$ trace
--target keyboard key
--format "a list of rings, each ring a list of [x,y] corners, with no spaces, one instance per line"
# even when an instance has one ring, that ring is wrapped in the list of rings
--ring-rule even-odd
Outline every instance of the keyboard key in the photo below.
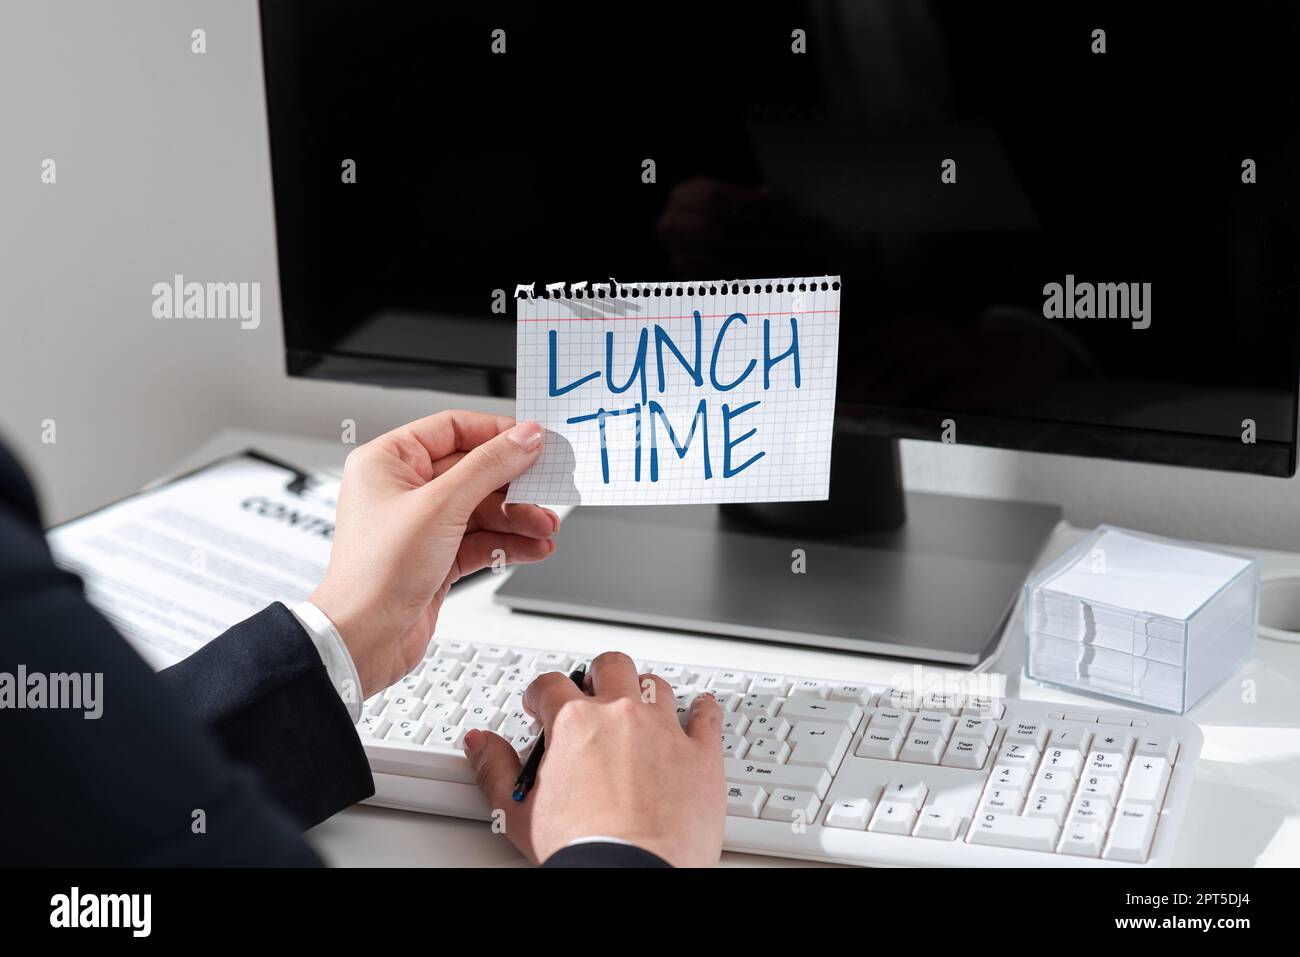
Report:
[[[422,698],[427,692],[431,686],[431,682],[421,673],[414,673],[404,676],[395,686],[408,696]]]
[[[734,734],[725,733],[721,735],[722,747],[724,758],[739,758],[744,757],[746,752],[749,747],[749,743],[744,737]]]
[[[1005,706],[1001,699],[986,695],[972,695],[967,698],[966,704],[961,711],[962,716],[987,717],[994,720],[1001,719],[1005,712]]]
[[[783,741],[788,735],[792,725],[782,716],[759,715],[750,718],[748,727],[745,734],[751,741],[761,738],[770,738]]]
[[[808,697],[820,699],[827,699],[830,694],[830,687],[828,682],[809,679],[796,680],[789,692],[789,697]]]
[[[918,695],[912,688],[905,686],[892,686],[881,693],[878,699],[878,704],[882,707],[898,710],[915,710]]]
[[[763,787],[752,784],[740,784],[728,783],[726,787],[727,803],[726,812],[727,816],[734,816],[752,818],[758,817],[767,799],[767,792]]]
[[[1170,764],[1164,758],[1137,755],[1130,765],[1121,794],[1120,803],[1149,805],[1157,809],[1162,806],[1171,776]]]
[[[420,699],[404,695],[398,695],[389,699],[388,703],[383,712],[386,717],[395,722],[408,718],[419,718],[425,707],[425,703]]]
[[[1025,798],[1023,793],[1012,789],[990,788],[985,791],[980,808],[980,813],[1004,814],[1019,815],[1023,807]]]
[[[458,641],[439,642],[438,657],[468,661],[473,658],[476,648],[468,642]]]
[[[573,670],[573,661],[572,657],[562,652],[552,651],[539,653],[533,660],[531,667],[539,673],[551,671],[558,671],[567,673]]]
[[[485,703],[495,706],[501,706],[509,695],[509,689],[499,685],[489,684],[480,684],[471,687],[464,700],[465,705]]]
[[[1085,774],[1091,776],[1113,776],[1118,778],[1122,777],[1126,769],[1127,761],[1124,753],[1095,750],[1089,754],[1085,769]]]
[[[1020,766],[1013,766],[997,764],[994,768],[990,778],[990,787],[994,787],[1019,791],[1023,796],[1030,788],[1031,774],[1027,768]]]
[[[500,665],[509,665],[518,660],[519,655],[509,647],[498,645],[480,646],[474,662],[488,662]]]
[[[744,693],[748,691],[751,679],[746,673],[735,671],[719,671],[714,674],[708,684],[708,688],[725,691],[732,691]]]
[[[383,738],[391,724],[390,720],[382,715],[368,714],[362,717],[357,725],[359,733],[364,737]]]
[[[1039,770],[1033,780],[1032,790],[1044,792],[1071,795],[1075,791],[1076,783],[1076,777],[1067,771],[1053,769],[1044,767]]]
[[[727,691],[722,689],[707,688],[700,691],[700,694],[706,694],[714,698],[723,712],[734,712],[743,696],[738,692]]]
[[[824,824],[828,827],[865,831],[875,806],[874,802],[867,798],[856,798],[837,801],[829,807]]]
[[[1096,824],[1102,828],[1103,832],[1109,823],[1113,807],[1110,801],[1102,798],[1097,798],[1080,793],[1076,796],[1070,809],[1069,816],[1070,821],[1090,822]]]
[[[426,699],[431,701],[437,699],[451,700],[459,703],[469,694],[470,686],[458,680],[450,679],[442,679],[435,682],[426,695]]]
[[[1037,767],[1040,755],[1035,748],[1027,744],[1011,742],[1004,742],[997,759],[998,765],[1024,768],[1028,772],[1032,773]]]
[[[430,729],[419,721],[415,719],[406,719],[393,723],[385,735],[385,740],[402,742],[412,744],[420,744],[428,735]]]
[[[467,705],[460,724],[467,729],[476,728],[494,731],[503,719],[503,712],[494,706],[485,703],[479,704]]]
[[[787,699],[780,711],[780,716],[793,724],[805,720],[827,723],[841,723],[847,725],[850,730],[856,730],[863,716],[861,706],[851,702],[836,702],[804,697]]]
[[[1055,821],[1047,817],[1022,817],[1002,814],[980,813],[972,826],[969,841],[974,844],[1045,851],[1054,851],[1061,829]]]
[[[1058,847],[1058,853],[1095,858],[1100,856],[1105,834],[1105,828],[1094,821],[1071,818],[1067,822]]]
[[[497,684],[505,670],[498,665],[486,661],[476,662],[471,663],[461,675],[461,680],[470,686],[485,684]]]
[[[1135,737],[1131,732],[1110,728],[1105,728],[1099,730],[1094,736],[1092,746],[1095,751],[1119,753],[1126,761],[1133,749]]]
[[[936,734],[918,734],[913,732],[905,741],[898,760],[915,763],[937,765],[944,750],[945,744],[944,739]]]
[[[1050,749],[1061,748],[1074,749],[1084,754],[1088,753],[1093,735],[1092,731],[1080,725],[1054,725],[1052,729],[1048,744]]]
[[[1051,792],[1036,790],[1029,795],[1024,810],[1025,815],[1033,817],[1044,817],[1052,819],[1058,826],[1062,824],[1069,809],[1069,795],[1058,792]]]
[[[925,711],[932,711],[943,712],[953,716],[959,715],[964,701],[964,696],[958,693],[946,692],[932,692],[922,694],[919,707]]]
[[[983,767],[990,750],[987,744],[979,739],[954,737],[948,745],[940,764],[945,766],[972,769],[979,769]]]
[[[832,781],[832,777],[825,769],[811,767],[750,762],[740,759],[726,759],[723,764],[727,781],[738,784],[757,784],[771,790],[781,787],[799,790],[807,790],[816,793],[819,799],[824,799]]]
[[[845,684],[835,686],[830,692],[830,701],[850,701],[866,707],[872,704],[875,697],[873,692],[865,686]]]
[[[869,726],[871,730],[879,731],[894,730],[905,733],[910,729],[913,716],[911,712],[890,707],[883,709],[877,708],[872,715]]]
[[[427,747],[436,746],[445,749],[460,749],[467,729],[458,725],[441,724],[433,727],[429,735],[423,743]]]
[[[815,820],[820,807],[820,800],[812,792],[782,788],[778,788],[771,794],[761,814],[762,819],[790,823],[812,824]]]
[[[1116,803],[1120,787],[1119,779],[1111,775],[1086,775],[1079,783],[1078,794],[1106,800],[1112,803]]]
[[[1135,749],[1135,755],[1150,757],[1162,758],[1172,766],[1176,763],[1179,749],[1178,743],[1172,736],[1156,735],[1143,735],[1138,738]]]
[[[928,786],[922,781],[899,777],[889,779],[882,792],[882,800],[909,802],[915,809],[919,810],[929,793]]]
[[[872,832],[906,835],[910,835],[918,814],[917,808],[907,801],[899,801],[883,800],[873,815],[868,830]]]
[[[753,680],[749,688],[750,694],[768,694],[782,699],[788,695],[792,682],[780,675],[758,675]]]
[[[527,760],[527,758],[538,739],[538,735],[523,733],[518,733],[513,735],[507,736],[507,739],[515,749],[521,761]]]
[[[683,665],[656,665],[650,672],[675,685],[690,685],[695,679],[695,673]]]
[[[1081,771],[1085,759],[1083,753],[1073,748],[1049,748],[1043,755],[1040,767],[1064,772],[1077,779]]]
[[[732,713],[724,713],[722,721],[722,733],[729,734],[743,735],[749,726],[750,720],[748,716],[740,712],[734,712]]]
[[[787,762],[791,764],[823,767],[833,773],[837,770],[851,742],[852,734],[846,726],[837,724],[826,724],[811,722],[801,722],[795,726],[786,740],[793,747]]]
[[[859,757],[897,760],[905,738],[903,732],[897,729],[888,728],[881,730],[868,729],[864,734],[855,753]]]
[[[953,810],[944,808],[936,808],[932,806],[924,808],[921,812],[913,833],[915,837],[950,841],[956,838],[961,822]]]
[[[746,761],[774,764],[784,764],[792,751],[790,747],[785,741],[769,738],[761,738],[750,742],[749,748],[744,757]]]
[[[761,693],[751,693],[742,698],[737,710],[753,717],[762,716],[775,716],[780,709],[782,700],[773,694]]]
[[[916,715],[910,730],[914,734],[928,733],[933,734],[946,741],[950,736],[955,725],[955,720],[948,712],[936,711],[922,711]]]
[[[991,747],[998,729],[997,723],[989,718],[965,716],[958,719],[953,731],[954,737],[976,739],[982,741],[986,746]]]
[[[460,720],[464,713],[463,708],[455,701],[444,699],[435,699],[428,704],[421,717],[430,725],[443,724],[457,724]]]
[[[439,656],[425,662],[423,673],[432,683],[442,679],[454,680],[458,679],[465,669],[465,665],[460,661],[456,659]]]
[[[1013,722],[1007,729],[1004,739],[1004,744],[1013,743],[1025,745],[1041,753],[1046,743],[1048,735],[1047,725],[1039,722]]]
[[[1102,858],[1141,863],[1147,859],[1157,823],[1158,811],[1150,806],[1137,804],[1120,804],[1115,815],[1103,853]]]

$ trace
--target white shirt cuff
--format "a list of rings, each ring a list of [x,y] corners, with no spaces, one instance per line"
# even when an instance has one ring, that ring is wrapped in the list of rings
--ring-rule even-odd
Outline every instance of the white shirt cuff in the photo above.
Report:
[[[607,836],[588,836],[572,840],[564,846],[569,847],[590,843],[608,843],[629,846],[640,847],[632,842],[619,838]]]
[[[354,662],[336,627],[326,614],[309,601],[304,601],[289,609],[309,636],[320,656],[330,680],[347,708],[353,722],[357,722],[361,716],[361,686]]]

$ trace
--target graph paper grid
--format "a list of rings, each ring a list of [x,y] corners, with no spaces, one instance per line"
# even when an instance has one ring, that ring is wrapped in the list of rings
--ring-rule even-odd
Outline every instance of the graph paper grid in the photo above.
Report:
[[[538,420],[547,430],[545,449],[534,466],[509,486],[507,501],[559,505],[632,505],[825,500],[828,496],[839,332],[839,276],[712,282],[618,283],[605,298],[524,297],[517,300],[517,420]],[[795,387],[793,357],[777,358],[792,345],[791,319],[797,323],[799,385]],[[572,418],[596,416],[604,408],[604,462],[598,418],[572,423]],[[700,317],[698,372],[703,384],[695,384],[696,314]],[[554,385],[562,394],[552,397],[551,334],[554,338]],[[729,435],[724,435],[724,408],[730,410]],[[691,370],[674,354],[664,336],[680,351]],[[563,389],[597,372],[596,376],[567,391]],[[644,366],[637,359],[645,341]]]

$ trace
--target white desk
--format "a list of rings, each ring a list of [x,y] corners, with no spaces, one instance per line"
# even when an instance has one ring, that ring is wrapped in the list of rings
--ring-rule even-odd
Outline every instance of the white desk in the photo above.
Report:
[[[1188,714],[1204,729],[1205,744],[1178,851],[1178,864],[1210,866],[1300,866],[1300,646],[1260,640],[1254,657]],[[596,652],[617,648],[635,657],[838,678],[886,684],[911,674],[910,662],[513,613],[490,600],[502,577],[482,575],[453,589],[440,616],[438,635],[534,647]],[[346,866],[517,866],[524,863],[511,846],[483,823],[356,805],[310,831],[309,838],[329,863]],[[302,466],[338,469],[348,448],[334,443],[232,429],[218,434],[178,466],[178,472],[250,446]],[[1006,673],[1008,695],[1085,705],[1096,699],[1042,687],[1021,678],[1022,624],[1019,612],[1009,622],[1003,648],[991,670]],[[1041,561],[1044,565],[1084,534],[1062,523],[1055,531]],[[810,866],[803,862],[728,853],[723,865]],[[1300,570],[1300,555],[1259,551],[1265,570]]]

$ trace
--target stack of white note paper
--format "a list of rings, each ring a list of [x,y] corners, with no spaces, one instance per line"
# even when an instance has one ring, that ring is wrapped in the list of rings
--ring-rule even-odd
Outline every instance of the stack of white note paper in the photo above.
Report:
[[[1037,680],[1182,714],[1235,668],[1252,646],[1257,625],[1258,567],[1251,559],[1103,525],[1068,554],[1026,584],[1026,675]]]

